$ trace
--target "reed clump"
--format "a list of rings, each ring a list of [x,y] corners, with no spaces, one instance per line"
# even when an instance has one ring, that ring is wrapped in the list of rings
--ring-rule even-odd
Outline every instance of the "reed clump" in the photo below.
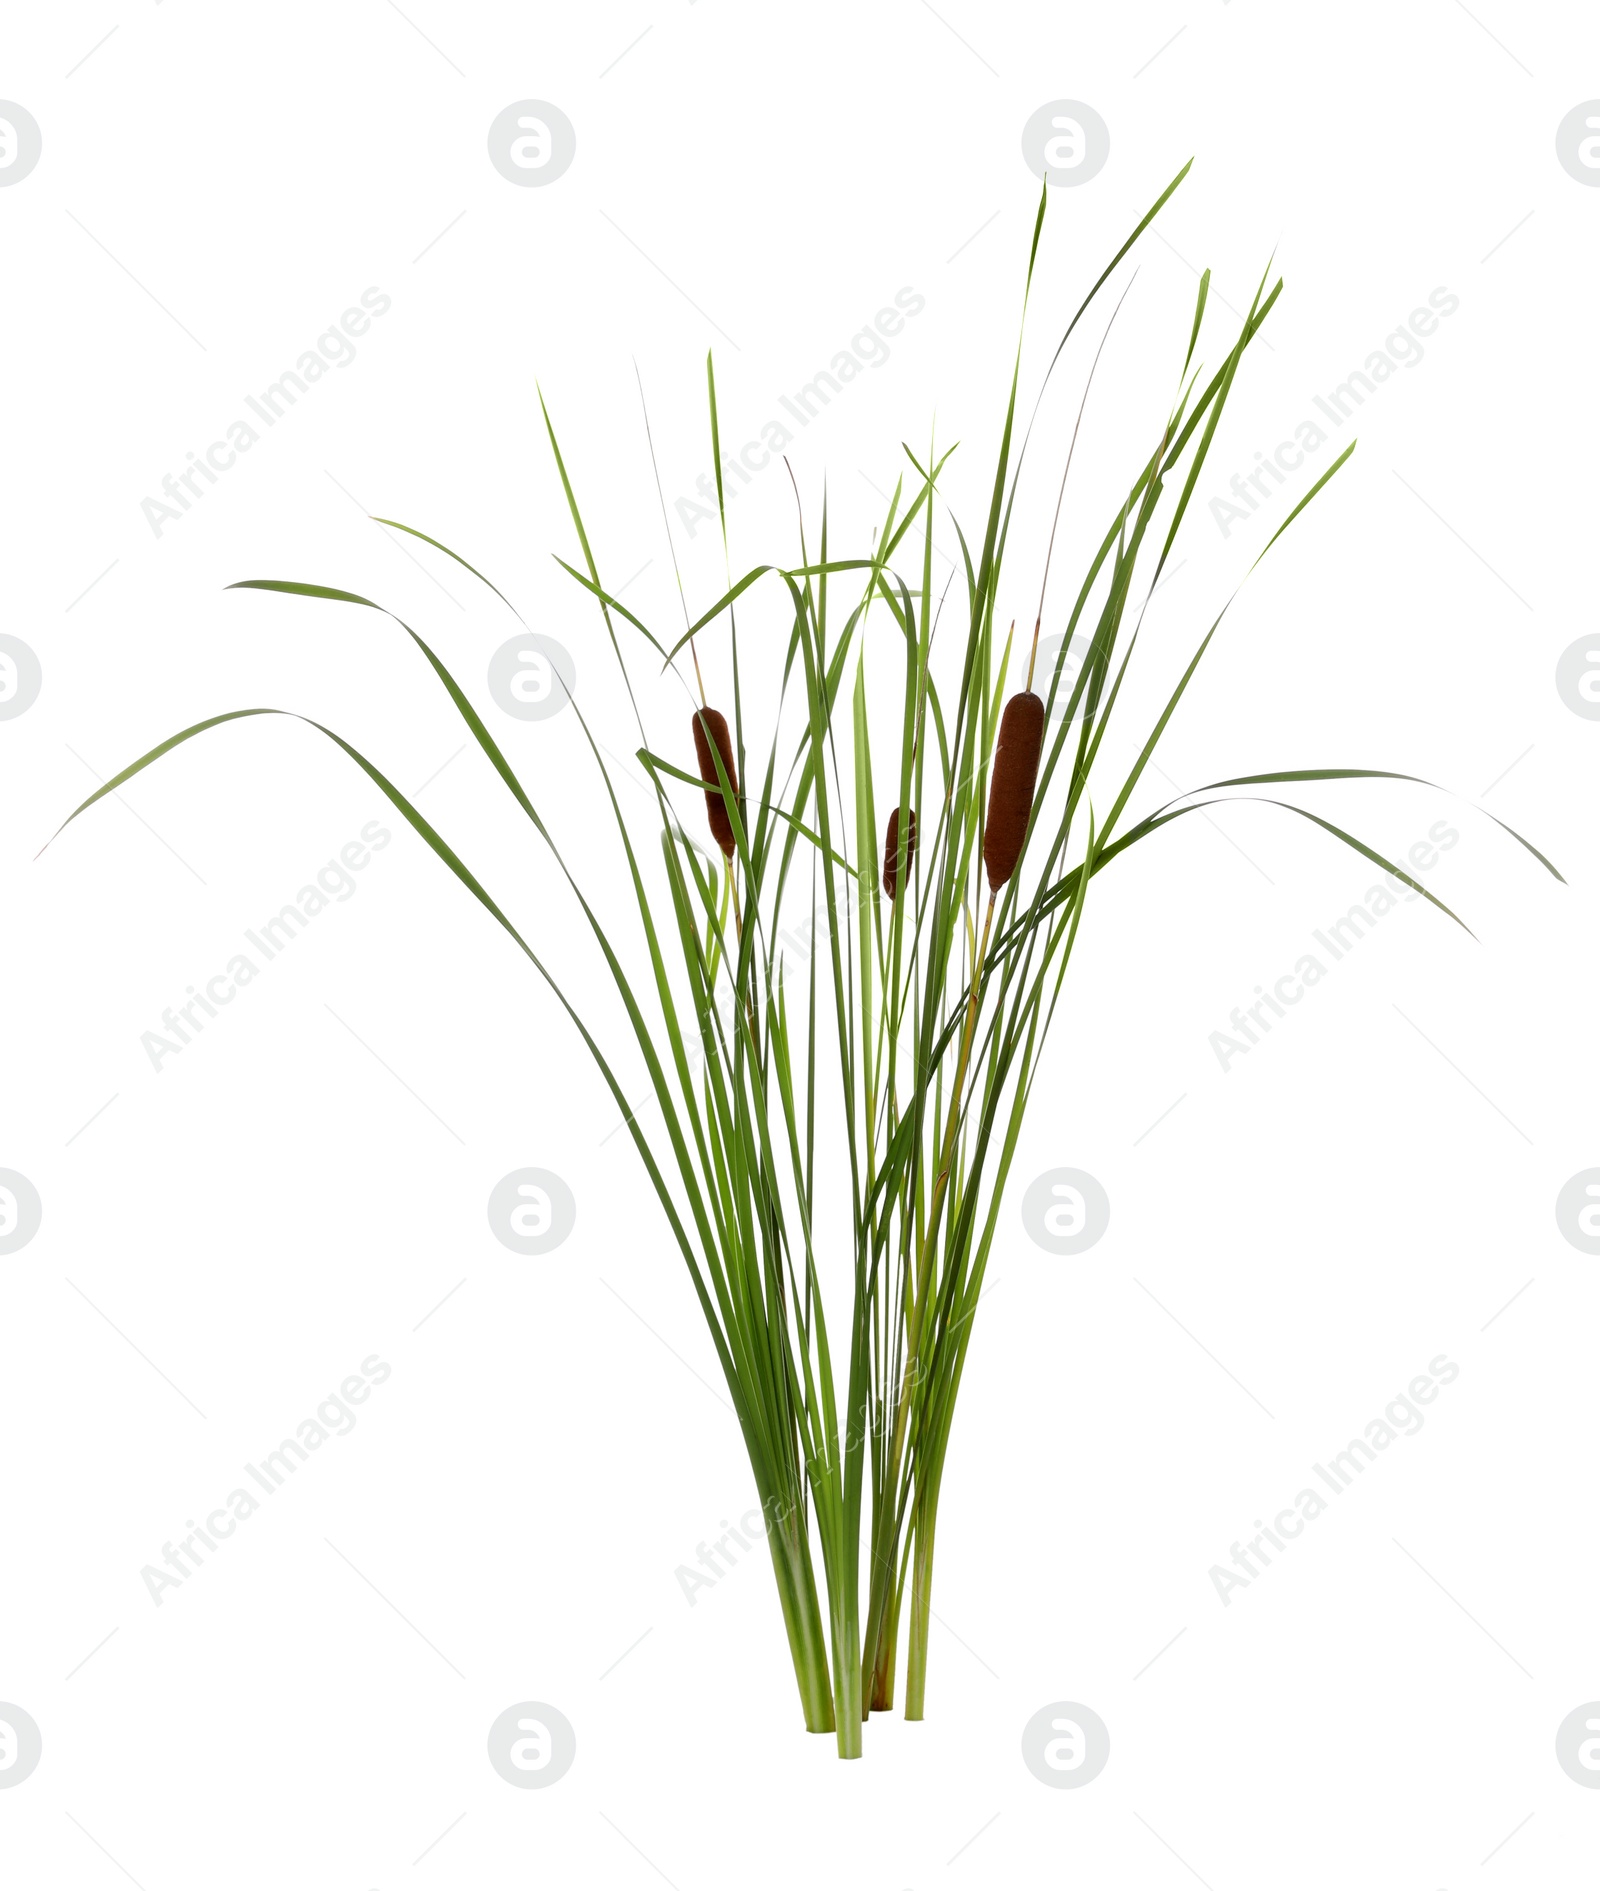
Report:
[[[1059,620],[1061,657],[1033,686],[1052,550],[1015,552],[1009,538],[1032,422],[1018,440],[1019,345],[985,516],[961,541],[963,582],[946,617],[931,566],[948,455],[912,455],[867,551],[831,553],[826,506],[815,556],[802,529],[796,557],[748,570],[676,637],[627,609],[602,577],[552,422],[543,414],[582,561],[562,565],[595,606],[632,698],[631,660],[672,672],[700,638],[734,723],[692,689],[693,769],[678,736],[660,753],[639,716],[636,756],[652,794],[648,833],[636,833],[581,703],[571,702],[609,806],[639,923],[631,944],[601,920],[556,833],[459,684],[425,639],[402,623],[489,766],[559,865],[616,1005],[583,1012],[477,874],[374,762],[324,728],[545,979],[615,1101],[661,1208],[662,1252],[685,1265],[741,1431],[762,1511],[805,1724],[858,1756],[865,1716],[892,1707],[903,1654],[906,1717],[925,1712],[936,1525],[951,1429],[1013,1157],[1059,1008],[1091,885],[1139,844],[1219,801],[1250,797],[1295,814],[1377,864],[1454,921],[1434,894],[1376,849],[1285,795],[1305,785],[1415,779],[1359,766],[1237,773],[1135,811],[1151,759],[1229,606],[1206,629],[1130,762],[1112,769],[1104,742],[1135,654],[1144,609],[1168,562],[1242,362],[1279,297],[1264,278],[1209,374],[1196,359],[1209,308],[1205,274],[1170,409],[1129,417],[1145,439],[1131,486],[1091,498],[1099,540]],[[785,649],[775,698],[748,704],[741,680],[738,605],[758,582],[773,594]],[[1040,598],[1025,689],[1006,697],[1010,639],[996,634],[1017,562]],[[1151,206],[1073,314],[1040,385],[1039,402],[1080,321],[1185,176],[1187,165]],[[280,711],[244,709],[213,716],[160,743],[90,795],[69,820],[177,747],[224,722]],[[260,579],[239,587],[382,610],[368,598],[318,584]],[[817,944],[801,977],[786,972],[778,935],[802,912]],[[1271,548],[1349,459],[1348,447],[1287,514]],[[869,713],[869,636],[874,676],[900,699],[896,718]],[[711,461],[722,477],[715,381],[707,360]],[[1024,290],[1025,307],[1046,210],[1042,193]],[[1063,665],[1076,636],[1088,652],[1070,683]],[[698,797],[720,860],[703,851]]]

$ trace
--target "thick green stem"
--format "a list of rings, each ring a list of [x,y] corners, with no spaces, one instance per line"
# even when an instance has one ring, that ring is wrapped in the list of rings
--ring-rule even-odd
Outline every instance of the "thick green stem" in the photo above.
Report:
[[[824,1733],[835,1729],[835,1715],[826,1641],[808,1540],[790,1519],[770,1527],[768,1538],[807,1731]]]
[[[858,1602],[853,1593],[837,1601],[833,1614],[833,1637],[838,1753],[841,1759],[861,1758],[863,1709],[862,1657]]]
[[[908,1632],[908,1659],[905,1716],[908,1720],[921,1720],[924,1716],[928,1636],[931,1617],[931,1596],[937,1492],[936,1486],[918,1512],[911,1569],[911,1609]]]

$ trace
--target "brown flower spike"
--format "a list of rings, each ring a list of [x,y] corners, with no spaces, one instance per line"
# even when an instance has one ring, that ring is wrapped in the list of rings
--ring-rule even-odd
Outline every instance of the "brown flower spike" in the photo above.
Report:
[[[1032,690],[1013,695],[1003,711],[993,768],[984,841],[984,858],[991,895],[1005,885],[1015,870],[1031,815],[1044,726],[1044,703]]]
[[[887,828],[883,869],[883,890],[891,902],[895,899],[897,888],[897,858],[899,843],[901,811],[897,808],[890,815]],[[917,826],[915,812],[907,810],[905,868],[909,880],[917,846]]]
[[[736,850],[736,840],[719,779],[712,744],[719,756],[735,797],[738,793],[738,780],[730,734],[725,716],[713,709],[703,708],[695,712],[693,723],[694,742],[701,779],[708,784],[706,795],[708,821],[713,836],[722,852],[731,860]]]

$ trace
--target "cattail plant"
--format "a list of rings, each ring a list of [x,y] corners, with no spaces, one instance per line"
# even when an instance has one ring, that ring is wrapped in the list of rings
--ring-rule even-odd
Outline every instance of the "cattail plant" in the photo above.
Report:
[[[813,556],[802,514],[796,557],[748,570],[674,639],[624,607],[602,577],[549,412],[544,421],[583,562],[563,566],[596,606],[632,697],[624,640],[654,667],[695,657],[693,743],[653,747],[641,718],[636,754],[653,794],[648,836],[631,826],[581,704],[571,702],[616,825],[617,860],[638,911],[634,945],[604,925],[548,822],[451,672],[417,632],[402,624],[501,783],[559,865],[618,1002],[615,1016],[582,1015],[477,874],[373,762],[325,729],[546,979],[619,1107],[699,1303],[750,1460],[807,1728],[835,1732],[841,1756],[861,1753],[863,1718],[893,1705],[904,1624],[905,1715],[923,1717],[938,1507],[954,1416],[1013,1158],[1066,981],[1091,885],[1134,846],[1222,799],[1256,798],[1308,820],[1456,919],[1427,887],[1342,827],[1284,797],[1298,785],[1416,778],[1363,767],[1240,772],[1133,813],[1147,767],[1228,607],[1208,627],[1128,766],[1111,773],[1104,746],[1152,594],[1167,564],[1241,365],[1282,290],[1264,279],[1210,375],[1195,362],[1209,303],[1204,274],[1171,409],[1130,421],[1147,432],[1132,486],[1099,499],[1103,532],[1061,621],[1060,657],[1033,689],[1053,543],[1017,580],[1042,579],[1025,688],[1006,697],[1011,640],[996,637],[997,611],[1013,585],[1012,517],[1033,423],[1018,437],[1019,343],[986,516],[962,546],[965,586],[945,627],[931,567],[947,454],[911,455],[867,554],[834,554],[825,502]],[[745,702],[736,605],[756,583],[768,585],[784,625],[782,679],[770,701]],[[1087,310],[1186,174],[1186,165],[1145,215],[1074,313],[1042,379],[1039,400]],[[175,734],[98,788],[76,815],[171,750],[251,709],[221,714]],[[799,910],[818,942],[803,978],[788,976],[775,940]],[[365,597],[313,583],[249,579],[242,587],[381,609]],[[707,360],[711,447],[727,544],[715,382]],[[617,1058],[643,1065],[650,1108],[629,1101]],[[1270,548],[1350,457],[1348,447],[1289,512]],[[873,726],[868,664],[879,691],[899,694],[899,716]],[[696,637],[733,720],[708,707]],[[1068,687],[1065,655],[1081,629],[1088,654]],[[1046,208],[1042,193],[1022,301],[1025,309]]]

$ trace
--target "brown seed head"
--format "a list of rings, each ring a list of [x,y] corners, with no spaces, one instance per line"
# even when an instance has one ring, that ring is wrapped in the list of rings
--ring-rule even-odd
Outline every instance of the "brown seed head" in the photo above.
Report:
[[[1012,696],[1003,712],[993,768],[984,843],[984,858],[991,894],[1007,883],[1016,867],[1031,815],[1044,726],[1044,703],[1038,695],[1028,691]]]
[[[897,889],[897,857],[899,845],[901,810],[897,808],[890,815],[887,827],[883,871],[883,891],[892,902],[895,898]],[[909,881],[917,843],[917,827],[915,811],[907,810],[906,819],[905,867]]]
[[[738,781],[731,738],[725,717],[715,709],[704,708],[695,712],[693,723],[694,742],[701,779],[709,784],[706,794],[708,820],[713,836],[722,852],[731,859],[736,849],[736,842],[713,754],[713,742],[735,796],[738,792]]]

